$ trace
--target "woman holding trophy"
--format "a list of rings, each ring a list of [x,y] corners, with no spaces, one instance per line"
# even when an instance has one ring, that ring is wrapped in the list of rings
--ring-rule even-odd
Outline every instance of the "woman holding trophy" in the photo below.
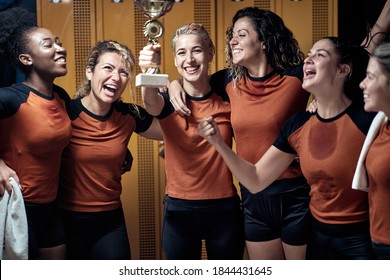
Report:
[[[169,99],[169,95],[152,86],[142,86],[142,94],[145,110],[159,119],[163,133],[165,148],[166,180],[166,195],[164,199],[164,217],[162,235],[163,249],[167,259],[201,259],[202,251],[202,240],[206,241],[207,259],[242,259],[244,250],[244,231],[240,200],[231,173],[222,159],[216,152],[214,148],[198,135],[197,128],[198,123],[208,114],[212,114],[220,126],[224,140],[230,147],[232,143],[232,132],[230,122],[230,104],[214,93],[211,89],[208,77],[209,64],[213,58],[215,48],[205,28],[201,24],[192,23],[183,26],[176,30],[172,43],[175,64],[179,73],[183,79],[183,86],[188,98],[188,103],[193,113],[190,117],[182,117],[176,113]],[[140,51],[139,64],[143,71],[160,65],[160,45],[149,44]]]

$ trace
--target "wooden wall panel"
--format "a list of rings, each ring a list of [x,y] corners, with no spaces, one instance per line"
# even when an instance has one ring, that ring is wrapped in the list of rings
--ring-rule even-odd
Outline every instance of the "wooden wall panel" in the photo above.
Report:
[[[76,67],[74,62],[75,60],[74,29],[73,28],[74,24],[73,5],[71,1],[64,1],[58,4],[50,3],[49,1],[39,0],[37,3],[37,18],[38,24],[51,30],[59,37],[67,51],[67,67],[68,71],[67,75],[56,79],[55,83],[67,90],[70,95],[73,95],[76,90]]]

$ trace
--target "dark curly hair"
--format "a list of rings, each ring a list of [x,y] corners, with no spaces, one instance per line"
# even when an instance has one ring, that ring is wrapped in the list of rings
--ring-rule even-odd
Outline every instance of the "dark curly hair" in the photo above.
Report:
[[[339,64],[347,64],[351,67],[351,72],[347,79],[345,80],[344,85],[344,92],[347,97],[352,100],[363,104],[363,96],[362,91],[359,86],[360,82],[364,79],[366,75],[366,71],[370,55],[366,49],[362,46],[356,45],[347,40],[339,37],[334,37],[331,36],[322,38],[329,40],[332,44],[339,58],[338,61]]]
[[[233,63],[232,55],[229,43],[233,36],[233,27],[237,20],[246,17],[251,21],[258,36],[258,40],[264,43],[267,61],[276,71],[280,72],[290,67],[296,66],[303,63],[304,55],[300,49],[298,43],[290,29],[287,28],[282,19],[275,12],[260,9],[256,7],[247,7],[237,11],[232,20],[232,25],[228,29],[226,33],[227,44],[226,49],[228,66],[234,81],[238,81],[241,77],[247,73],[246,69],[243,67]]]
[[[29,38],[28,36],[30,32],[37,28],[38,28],[35,15],[29,11],[23,8],[18,7],[14,7],[1,12],[0,13],[0,56],[1,56],[9,60],[13,65],[21,70],[22,70],[25,74],[27,70],[23,64],[19,60],[19,55],[23,53],[29,53],[28,44]]]

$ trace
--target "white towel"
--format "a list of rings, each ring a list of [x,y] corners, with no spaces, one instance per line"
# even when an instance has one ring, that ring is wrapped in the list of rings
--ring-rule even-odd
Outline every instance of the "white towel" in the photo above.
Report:
[[[9,178],[13,189],[10,196],[6,190],[0,200],[0,239],[4,246],[0,252],[0,259],[8,259],[13,260],[24,259],[28,259],[28,230],[26,213],[23,198],[20,187],[13,178]]]
[[[378,112],[373,121],[368,132],[359,157],[352,184],[352,189],[364,191],[368,192],[368,181],[367,174],[365,166],[365,160],[369,149],[373,141],[376,137],[379,131],[382,126],[388,119],[383,112]]]

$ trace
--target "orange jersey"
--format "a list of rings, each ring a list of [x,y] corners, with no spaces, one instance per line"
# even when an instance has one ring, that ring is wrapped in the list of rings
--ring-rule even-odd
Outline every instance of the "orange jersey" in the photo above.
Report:
[[[0,157],[4,160],[6,164],[16,172],[23,188],[22,191],[25,202],[34,203],[48,203],[54,201],[57,195],[60,165],[62,151],[69,142],[71,135],[71,124],[66,111],[66,104],[70,99],[66,92],[61,88],[57,86],[53,85],[53,97],[48,97],[29,87],[23,84],[17,84],[10,87],[0,89]]]
[[[368,152],[366,160],[366,166],[369,182],[369,192],[370,218],[370,230],[372,239],[378,242],[385,244],[390,245],[390,164],[390,158],[389,154],[390,148],[390,124],[388,123],[381,128],[378,135],[373,142]]]
[[[82,105],[80,99],[75,99],[69,104],[68,112],[72,122],[72,136],[70,144],[64,151],[58,200],[60,208],[72,211],[89,212],[114,210],[121,205],[120,197],[122,189],[121,182],[121,167],[124,161],[128,143],[133,132],[145,132],[150,126],[153,119],[142,107],[137,106],[135,110],[133,105],[117,101],[113,106],[109,114],[103,117],[92,114]]]
[[[320,222],[331,224],[345,224],[366,221],[368,220],[368,200],[367,193],[352,189],[352,180],[360,152],[367,133],[375,114],[365,112],[361,106],[352,104],[342,113],[332,119],[323,119],[317,115],[306,112],[295,115],[287,121],[274,145],[282,151],[299,155],[302,170],[311,188],[310,195],[310,209],[313,216]]]
[[[162,112],[158,117],[163,131],[165,151],[166,179],[166,192],[170,197],[191,200],[216,199],[231,197],[237,193],[233,183],[232,174],[223,160],[212,145],[199,135],[197,126],[205,117],[212,116],[217,123],[221,132],[222,137],[230,147],[232,144],[232,133],[230,121],[230,104],[224,101],[214,93],[211,92],[206,96],[199,98],[192,97],[187,94],[187,105],[192,112],[191,116],[181,116],[175,112],[169,100],[169,96],[164,94],[165,105]]]
[[[279,133],[281,128],[287,119],[297,112],[305,111],[310,94],[302,89],[302,76],[303,78],[302,66],[290,69],[284,73],[273,72],[261,78],[244,77],[237,82],[236,88],[234,88],[233,82],[226,69],[220,71],[213,75],[211,82],[217,88],[218,92],[226,91],[229,97],[231,106],[231,123],[233,128],[236,145],[237,154],[246,160],[252,163],[256,163],[274,142]],[[290,167],[281,177],[284,178],[294,178],[302,175],[298,165]]]

